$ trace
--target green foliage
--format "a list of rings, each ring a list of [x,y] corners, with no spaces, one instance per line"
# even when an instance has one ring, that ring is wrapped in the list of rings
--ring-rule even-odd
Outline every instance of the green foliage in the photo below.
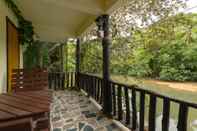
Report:
[[[68,52],[64,55],[67,55],[65,59],[67,59],[64,63],[64,69],[66,69],[66,71],[70,72],[75,71],[75,62],[76,64],[75,60],[76,62],[75,49],[75,43],[73,41],[69,41],[67,44],[67,46],[65,46],[65,51]]]
[[[33,37],[34,33],[32,23],[24,18],[21,13],[21,12],[13,1],[14,0],[5,0],[5,1],[8,6],[13,12],[17,18],[18,20],[19,25],[18,29],[19,33],[19,39],[21,44],[29,44],[33,42]]]
[[[80,67],[83,72],[94,73],[101,73],[102,69],[102,53],[101,53],[102,51],[100,43],[98,41],[92,40],[94,41],[88,41],[82,44],[81,49],[81,67]]]
[[[166,18],[159,21],[146,28],[139,28],[131,32],[132,36],[124,38],[122,37],[116,37],[112,40],[110,58],[110,70],[112,74],[123,75],[127,75],[139,77],[150,77],[163,80],[176,81],[196,81],[197,79],[197,20],[197,14],[178,14],[178,15]],[[102,69],[102,47],[100,42],[96,41],[89,41],[82,45],[82,71],[93,73],[101,73]]]
[[[160,21],[154,24],[145,30],[141,31],[141,34],[137,33],[134,37],[134,41],[138,40],[138,45],[133,53],[134,59],[134,68],[132,68],[133,75],[136,76],[149,77],[158,78],[162,80],[189,81],[187,80],[193,81],[197,81],[196,76],[197,72],[196,63],[197,58],[196,53],[196,47],[195,43],[197,42],[196,36],[197,20],[197,15],[191,14],[185,15],[180,13],[179,15]],[[136,52],[140,52],[137,55]]]
[[[42,68],[46,68],[48,67],[50,63],[49,62],[49,50],[51,46],[52,45],[46,42],[36,41],[35,41],[31,44],[25,45],[25,50],[23,54],[24,58],[24,68],[26,68],[30,69],[38,67]]]
[[[133,62],[132,67],[131,69],[133,73],[130,74],[133,75],[140,77],[146,77],[151,76],[149,75],[153,72],[152,71],[149,65],[150,61],[154,58],[153,57],[152,53],[151,53],[145,49],[143,48],[139,48],[136,50],[134,50],[133,55]]]
[[[39,62],[40,64],[39,59],[39,44],[30,44],[32,45],[28,45],[24,53],[24,68],[29,69],[35,68],[36,67],[40,67]]]
[[[48,43],[41,43],[39,49],[40,56],[39,54],[40,62],[40,66],[43,68],[47,68],[49,66],[50,62],[49,55],[49,51],[50,47]]]
[[[160,73],[158,77],[163,80],[172,80],[183,81],[188,80],[189,77],[185,74],[186,72],[185,65],[185,61],[183,59],[183,54],[185,50],[186,46],[185,43],[177,42],[177,41],[174,43],[167,44],[166,43],[165,48],[161,48],[161,49],[158,56],[159,58],[158,57],[160,68]]]

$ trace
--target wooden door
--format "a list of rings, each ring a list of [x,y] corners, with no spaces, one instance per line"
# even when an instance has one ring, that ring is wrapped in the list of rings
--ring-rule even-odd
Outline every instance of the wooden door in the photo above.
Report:
[[[18,32],[16,27],[7,17],[7,78],[8,76],[7,81],[8,79],[7,84],[8,85],[7,89],[10,93],[11,90],[11,77],[12,69],[17,68],[19,68],[20,62],[20,50],[19,45]]]

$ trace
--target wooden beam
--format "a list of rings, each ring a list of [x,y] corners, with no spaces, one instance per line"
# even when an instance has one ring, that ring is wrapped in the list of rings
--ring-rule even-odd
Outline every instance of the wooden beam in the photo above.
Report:
[[[104,97],[104,113],[109,116],[113,115],[112,114],[112,100],[111,87],[109,83],[110,75],[109,67],[110,65],[109,58],[110,56],[109,51],[110,53],[109,48],[110,44],[109,33],[109,15],[103,15],[99,18],[102,19],[102,23],[103,29],[102,27],[104,34],[104,36],[102,40],[103,54],[103,75],[104,83],[103,81]]]
[[[80,71],[80,45],[81,41],[80,38],[78,38],[76,44],[76,73],[79,73]]]
[[[81,42],[80,38],[78,38],[76,44],[76,82],[75,82],[78,89],[79,89],[79,80],[80,66],[80,42]]]

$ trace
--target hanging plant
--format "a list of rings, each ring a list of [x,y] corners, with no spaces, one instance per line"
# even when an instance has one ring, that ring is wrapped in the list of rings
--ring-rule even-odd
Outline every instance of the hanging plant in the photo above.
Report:
[[[16,16],[18,20],[19,25],[18,29],[19,33],[19,39],[21,44],[31,44],[33,41],[33,36],[34,34],[32,22],[31,22],[27,20],[22,16],[21,12],[16,5],[12,0],[5,0],[5,1],[8,6],[13,12]]]

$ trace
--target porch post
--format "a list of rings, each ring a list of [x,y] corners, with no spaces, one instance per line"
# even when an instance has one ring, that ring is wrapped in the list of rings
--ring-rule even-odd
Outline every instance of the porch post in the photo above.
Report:
[[[104,103],[103,107],[103,111],[106,115],[111,116],[112,110],[112,99],[111,88],[109,83],[110,77],[109,64],[110,66],[109,58],[110,56],[109,51],[110,53],[109,48],[110,44],[111,44],[109,36],[109,15],[103,15],[99,18],[102,20],[100,20],[102,24],[100,25],[102,25],[103,35],[102,39],[103,55],[103,88],[104,92],[103,97],[104,95],[103,103]]]
[[[61,44],[60,47],[60,53],[61,59],[60,72],[64,72],[64,53],[63,48],[64,50],[64,44]]]
[[[80,66],[80,45],[81,41],[80,38],[77,38],[76,47],[76,85],[78,90],[79,88],[79,80]]]

